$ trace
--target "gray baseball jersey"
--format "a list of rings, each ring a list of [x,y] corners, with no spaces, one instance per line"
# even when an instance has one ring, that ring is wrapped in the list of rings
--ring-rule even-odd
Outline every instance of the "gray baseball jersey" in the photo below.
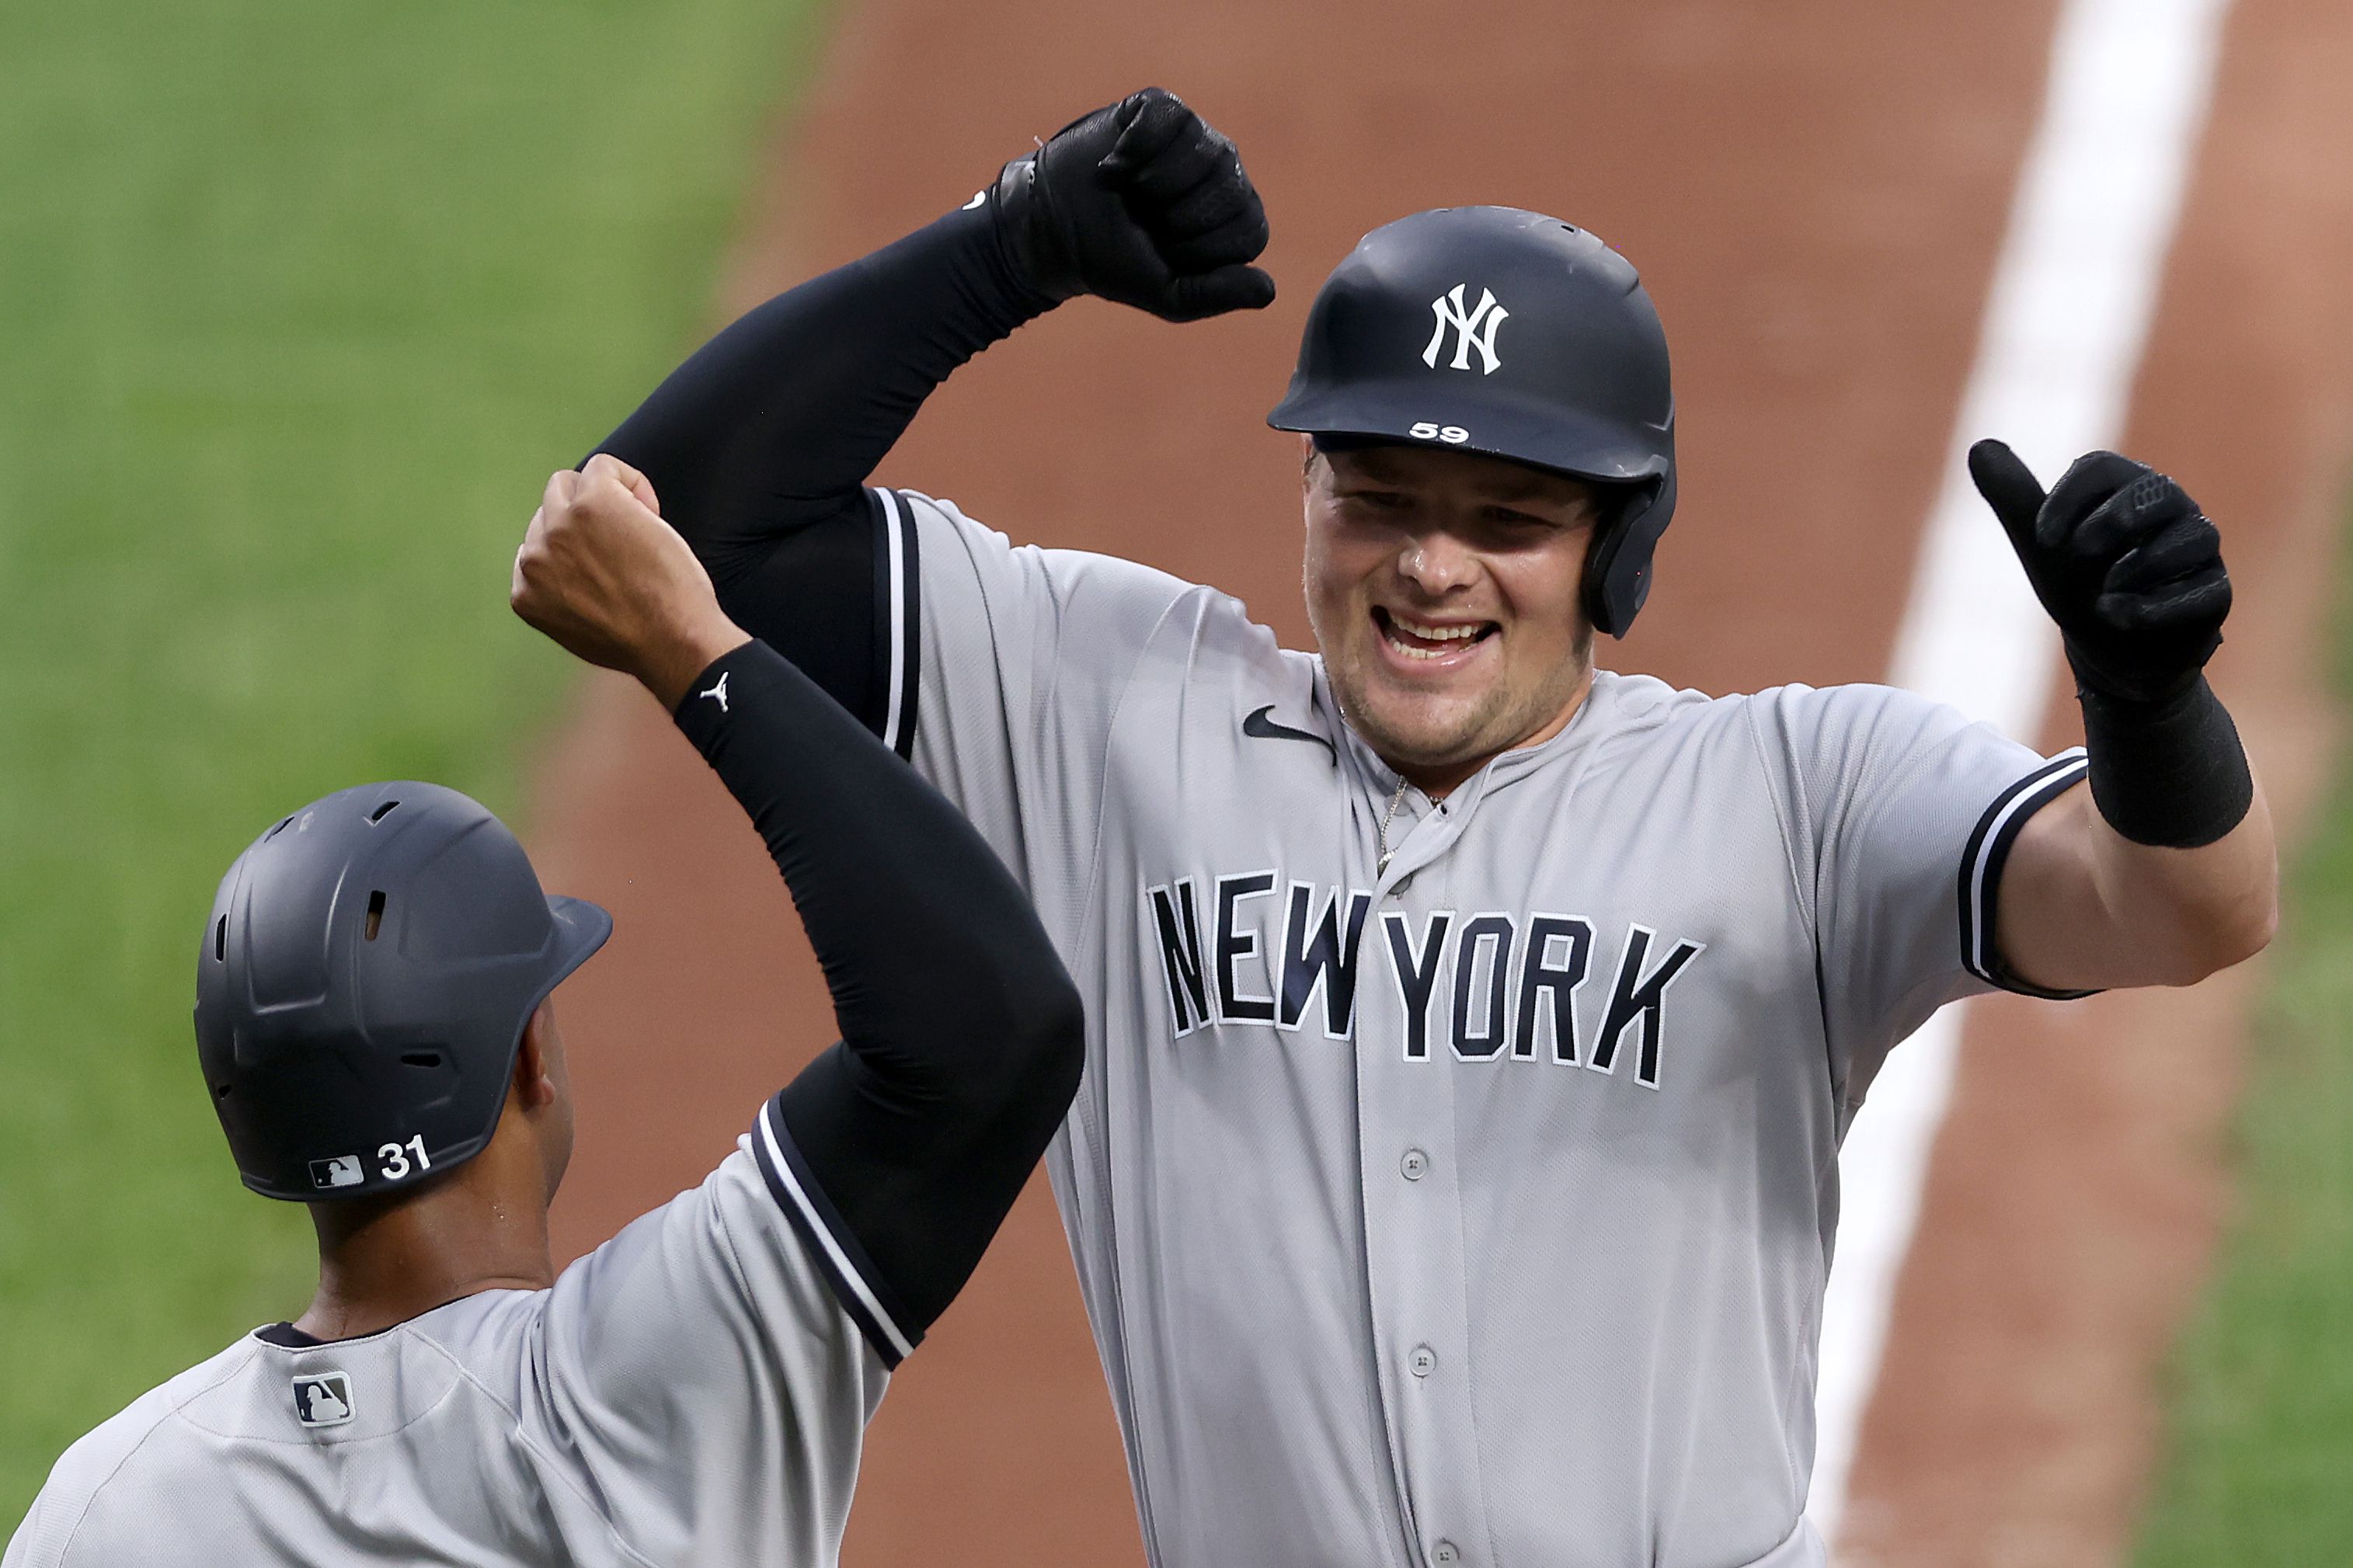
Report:
[[[1230,598],[1122,560],[1012,546],[944,502],[881,491],[895,697],[887,727],[1022,876],[1089,1005],[1087,1078],[1049,1161],[1124,1436],[1148,1552],[1165,1568],[1234,1563],[1788,1566],[1823,1559],[1805,1522],[1818,1326],[1836,1217],[1838,1144],[1883,1055],[1938,1005],[2004,974],[1987,938],[2001,861],[2020,823],[2082,774],[1909,693],[1869,686],[1715,699],[1607,671],[1556,739],[1502,756],[1437,805],[1400,781],[1341,721],[1319,659],[1282,648]]]
[[[257,1333],[143,1396],[67,1451],[5,1552],[5,1568],[140,1565],[263,1568],[328,1563],[657,1565],[823,1564],[836,1561],[864,1428],[907,1342],[860,1271],[862,1256],[806,1176],[772,1100],[749,1137],[707,1179],[569,1267],[550,1289],[476,1294],[367,1338],[301,1347]]]

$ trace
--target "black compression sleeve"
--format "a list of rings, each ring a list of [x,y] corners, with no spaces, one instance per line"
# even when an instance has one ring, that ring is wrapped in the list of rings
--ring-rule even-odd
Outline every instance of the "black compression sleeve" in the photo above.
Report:
[[[842,1038],[782,1091],[781,1110],[801,1157],[918,1331],[935,1320],[965,1281],[1060,1121],[1076,1089],[1082,1052],[1080,1000],[1019,886],[950,804],[781,657],[755,640],[716,660],[692,686],[675,718],[753,819],[786,881],[828,980]]]
[[[956,211],[883,248],[786,291],[737,320],[686,361],[599,447],[648,474],[667,518],[691,542],[723,589],[782,535],[855,511],[863,482],[899,438],[930,393],[958,366],[1053,303],[1018,280],[997,241],[992,204]],[[732,604],[730,613],[757,637],[765,633]]]

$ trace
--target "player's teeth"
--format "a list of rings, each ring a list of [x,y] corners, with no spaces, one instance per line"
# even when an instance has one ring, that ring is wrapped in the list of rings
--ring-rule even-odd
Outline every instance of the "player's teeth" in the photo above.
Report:
[[[1427,647],[1406,639],[1404,624],[1399,623],[1387,638],[1394,648],[1406,657],[1417,659],[1435,659],[1448,656],[1457,650],[1450,647]],[[1459,641],[1462,639],[1449,637],[1447,641]]]
[[[1427,626],[1392,616],[1392,622],[1399,628],[1426,640],[1465,640],[1475,637],[1481,628],[1475,625],[1447,626]]]

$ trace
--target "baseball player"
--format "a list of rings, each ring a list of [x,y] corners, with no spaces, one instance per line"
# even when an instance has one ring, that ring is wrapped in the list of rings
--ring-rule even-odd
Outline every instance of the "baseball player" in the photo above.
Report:
[[[577,655],[635,673],[669,708],[752,817],[789,884],[832,990],[843,1038],[759,1110],[753,1130],[706,1179],[556,1275],[545,1220],[572,1147],[572,1104],[550,992],[609,934],[607,914],[583,900],[544,895],[517,841],[480,805],[430,784],[386,783],[332,794],[272,826],[225,877],[202,942],[196,1021],[204,1078],[248,1186],[310,1205],[322,1246],[319,1293],[300,1319],[265,1328],[136,1401],[66,1452],[5,1554],[5,1568],[114,1564],[821,1564],[835,1562],[865,1426],[893,1368],[961,1287],[1061,1116],[1080,1075],[1079,1000],[1020,891],[961,817],[801,675],[722,616],[691,552],[657,518],[642,478],[607,458],[554,478],[516,563],[516,609]]]
[[[1268,303],[1263,212],[1230,144],[1172,96],[1150,90],[1073,122],[939,222],[757,308],[685,363],[606,444],[659,484],[731,615],[795,659],[960,805],[1017,870],[1088,1002],[1086,1079],[1048,1158],[1126,1443],[1147,1552],[1168,1568],[1247,1563],[1794,1568],[1824,1561],[1806,1521],[1816,1343],[1837,1215],[1837,1150],[1885,1055],[1940,1004],[1992,986],[2043,996],[2197,979],[2266,942],[2276,900],[2270,822],[2232,725],[2200,674],[2231,599],[2214,528],[2173,481],[2112,453],[2084,458],[2047,495],[2004,447],[1981,445],[1971,467],[2066,644],[2080,681],[2089,746],[2051,760],[1910,693],[1867,685],[1714,698],[1594,667],[1593,633],[1624,634],[1641,607],[1676,489],[1665,338],[1632,266],[1590,234],[1541,214],[1490,207],[1421,212],[1369,233],[1315,298],[1292,386],[1270,422],[1303,435],[1304,587],[1319,652],[1286,651],[1231,598],[1116,558],[1014,545],[941,500],[864,483],[922,402],[957,363],[1063,300],[1092,293],[1178,321]]]

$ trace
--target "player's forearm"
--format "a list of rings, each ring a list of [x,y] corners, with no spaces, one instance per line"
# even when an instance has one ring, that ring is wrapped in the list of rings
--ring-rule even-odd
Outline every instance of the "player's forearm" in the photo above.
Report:
[[[1064,1016],[1069,983],[1025,895],[1000,861],[947,801],[780,656],[755,641],[720,658],[691,683],[676,711],[678,720],[752,818],[790,888],[831,990],[844,1037],[927,1093],[958,1092],[954,1075],[991,1076],[1003,1070],[1008,1045],[1056,1051],[1065,1042],[1030,1040],[1037,1015]]]
[[[2105,816],[2091,789],[2080,786],[2035,815],[2020,835],[2002,880],[1997,934],[2001,950],[2026,979],[2055,990],[2085,990],[2191,984],[2260,952],[2275,930],[2278,910],[2276,845],[2267,803],[2249,767],[2247,803],[2218,837],[2192,844],[2149,844],[2128,837]]]
[[[2147,700],[2123,699],[2081,681],[2093,807],[2086,823],[2093,879],[2115,952],[2134,953],[2156,984],[2184,984],[2251,955],[2268,941],[2275,916],[2275,851],[2269,819],[2233,721],[2201,674],[2168,698]]]
[[[2146,846],[2124,838],[2104,821],[2081,788],[2039,813],[2021,835],[2003,879],[1998,941],[2018,972],[2036,984],[2061,991],[2190,984],[2263,949],[2278,918],[2273,826],[2260,795],[2245,818],[2221,840],[2193,848]]]
[[[662,497],[666,516],[717,571],[724,569],[729,548],[835,516],[855,502],[859,489],[931,394],[956,367],[1051,304],[1018,279],[1008,263],[987,207],[955,211],[890,246],[787,290],[740,318],[688,359],[599,447],[645,472]]]
[[[2247,815],[2221,838],[2196,847],[2176,847],[2136,843],[2116,831],[2094,811],[2089,814],[2094,884],[2106,920],[2137,952],[2149,974],[2138,984],[2189,984],[2252,956],[2268,943],[2277,923],[2277,851],[2271,817],[2258,784]]]

